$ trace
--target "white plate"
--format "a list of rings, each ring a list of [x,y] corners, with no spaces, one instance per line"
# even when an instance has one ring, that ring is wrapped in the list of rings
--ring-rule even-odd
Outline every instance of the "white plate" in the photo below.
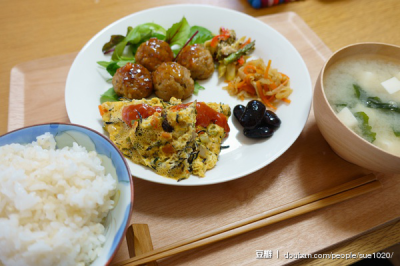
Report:
[[[306,122],[310,109],[312,97],[312,85],[308,70],[303,60],[291,43],[275,30],[264,23],[250,16],[231,10],[211,6],[197,5],[176,5],[161,7],[138,12],[118,20],[101,31],[90,40],[79,53],[74,61],[67,77],[65,97],[68,116],[72,123],[83,125],[103,133],[102,122],[98,109],[100,95],[112,86],[105,78],[101,68],[97,65],[96,61],[111,61],[111,55],[103,55],[102,50],[103,44],[109,41],[111,35],[116,34],[125,35],[128,26],[134,26],[148,22],[153,22],[161,25],[167,29],[185,16],[191,26],[196,25],[202,26],[217,34],[221,26],[235,30],[238,37],[247,36],[256,41],[256,47],[252,57],[261,58],[266,62],[271,58],[272,62],[271,67],[276,68],[290,77],[293,93],[289,98],[292,102],[288,105],[281,105],[277,111],[277,115],[282,119],[282,124],[271,139],[255,140],[244,137],[241,127],[236,120],[233,115],[229,118],[230,134],[222,145],[229,145],[228,149],[222,150],[217,163],[215,167],[207,172],[204,178],[193,176],[186,180],[180,182],[158,175],[149,168],[129,162],[132,174],[139,178],[154,182],[181,186],[204,185],[213,184],[228,181],[245,176],[264,167],[272,162],[281,155],[290,147],[300,134]],[[199,92],[198,96],[194,95],[184,102],[192,101],[196,99],[207,102],[220,102],[229,104],[232,110],[238,104],[246,104],[249,100],[242,101],[230,96],[222,87],[227,84],[217,78],[217,72],[210,79],[201,83],[206,89]]]

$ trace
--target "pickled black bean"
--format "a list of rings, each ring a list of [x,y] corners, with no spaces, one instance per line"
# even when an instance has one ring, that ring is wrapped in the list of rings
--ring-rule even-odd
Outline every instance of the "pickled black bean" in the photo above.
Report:
[[[240,118],[244,112],[246,107],[243,105],[238,105],[236,106],[235,106],[233,111],[234,115],[238,121],[239,119],[240,121]]]
[[[280,127],[281,123],[281,121],[278,117],[273,111],[267,110],[266,109],[264,116],[260,125],[270,127],[275,130]]]
[[[244,129],[243,132],[246,137],[253,138],[268,138],[270,137],[274,134],[274,130],[271,128],[269,127],[261,126],[253,129]]]
[[[251,100],[247,105],[242,115],[239,120],[240,124],[245,128],[250,129],[256,128],[255,127],[260,124],[263,117],[266,109],[265,105],[261,102],[256,100]]]

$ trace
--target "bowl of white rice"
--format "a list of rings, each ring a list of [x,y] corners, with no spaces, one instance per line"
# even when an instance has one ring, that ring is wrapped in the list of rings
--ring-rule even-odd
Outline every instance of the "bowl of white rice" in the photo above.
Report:
[[[0,265],[109,265],[124,238],[131,217],[133,200],[133,185],[129,168],[123,156],[113,143],[100,133],[85,127],[72,124],[53,123],[30,126],[10,132],[0,137]]]

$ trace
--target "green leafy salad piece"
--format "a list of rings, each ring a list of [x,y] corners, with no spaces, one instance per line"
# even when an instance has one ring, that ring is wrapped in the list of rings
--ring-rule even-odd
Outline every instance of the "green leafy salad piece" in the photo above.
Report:
[[[372,127],[369,124],[369,118],[367,114],[363,112],[358,112],[354,114],[359,123],[359,126],[365,139],[370,142],[374,142],[376,138],[376,133],[372,131]]]
[[[187,21],[185,17],[183,17],[179,22],[172,25],[172,27],[167,30],[167,35],[165,39],[166,42],[172,47],[175,45],[179,46],[177,48],[173,48],[172,51],[174,52],[175,56],[183,46],[189,37],[190,29],[189,23]]]
[[[108,102],[119,101],[119,97],[115,92],[113,87],[109,89],[105,92],[105,93],[101,95],[100,100],[101,103]]]
[[[137,46],[146,41],[152,37],[157,37],[161,39],[165,36],[166,30],[161,26],[157,24],[153,23],[146,23],[138,25],[134,28],[128,26],[128,32],[125,38],[115,46],[115,49],[112,56],[112,61],[118,61],[120,60],[125,48],[128,44],[132,45]]]
[[[112,61],[109,62],[105,61],[98,61],[97,63],[101,66],[105,68],[106,68],[107,72],[112,76],[116,73],[117,69],[127,64],[128,62],[135,63],[135,59],[130,59],[132,60],[128,60]]]
[[[199,90],[204,90],[206,89],[202,86],[196,81],[194,83],[194,89],[193,94],[198,95]]]
[[[213,38],[214,36],[212,33],[212,32],[205,28],[200,26],[192,26],[190,29],[189,36],[193,36],[197,31],[197,33],[192,39],[189,43],[189,45],[198,44],[202,44],[209,40]]]
[[[368,94],[358,85],[353,83],[353,87],[355,91],[356,97],[365,105],[370,108],[379,109],[400,113],[400,109],[399,104],[393,103],[388,103],[382,102],[380,98],[378,97],[374,97],[368,96]]]
[[[111,76],[114,76],[118,68],[122,67],[128,63],[128,62],[135,63],[135,59],[134,56],[139,46],[143,43],[154,37],[160,40],[166,41],[171,47],[176,56],[185,45],[201,44],[213,38],[215,36],[207,29],[200,26],[190,26],[184,16],[180,21],[174,24],[167,30],[161,26],[155,23],[147,23],[141,24],[135,27],[128,27],[126,36],[120,35],[112,35],[109,41],[103,45],[102,52],[105,54],[113,52],[111,57],[111,61],[100,61],[96,62],[101,66],[104,67]],[[119,99],[113,88],[111,88],[101,95],[100,99],[101,103],[108,101],[118,101]],[[199,90],[204,90],[205,88],[195,81],[194,95],[198,95]],[[128,45],[128,51],[124,50]]]

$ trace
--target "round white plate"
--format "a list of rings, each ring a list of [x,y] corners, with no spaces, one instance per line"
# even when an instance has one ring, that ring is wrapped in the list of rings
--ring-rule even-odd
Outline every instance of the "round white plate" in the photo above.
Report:
[[[150,9],[127,16],[113,23],[101,31],[88,42],[79,53],[72,65],[67,78],[65,96],[67,112],[71,123],[83,125],[103,133],[102,122],[98,109],[100,95],[113,86],[106,79],[111,77],[105,74],[103,69],[97,65],[96,61],[111,61],[111,55],[103,55],[102,46],[109,41],[111,35],[118,34],[125,35],[128,26],[134,26],[148,22],[154,22],[167,29],[180,20],[184,15],[190,26],[199,25],[211,30],[214,34],[218,34],[220,26],[235,30],[238,37],[246,36],[256,41],[256,48],[252,55],[255,58],[261,58],[266,62],[271,59],[271,67],[291,77],[291,85],[293,92],[289,98],[292,103],[280,105],[276,113],[282,121],[282,125],[270,139],[256,140],[243,137],[242,128],[233,115],[229,119],[230,135],[222,144],[230,147],[222,150],[217,163],[215,167],[207,172],[204,178],[193,176],[180,182],[158,175],[149,168],[129,162],[132,175],[153,182],[181,186],[206,185],[228,181],[245,176],[264,167],[272,162],[286,151],[297,138],[303,129],[309,114],[312,98],[312,85],[308,70],[303,60],[291,43],[275,30],[264,23],[250,16],[231,10],[212,6],[196,5],[175,5]],[[200,83],[207,89],[199,91],[198,97],[194,95],[184,102],[196,100],[229,104],[232,110],[238,104],[246,105],[249,100],[241,101],[231,96],[221,88],[227,84],[218,79],[216,71],[209,80]]]

